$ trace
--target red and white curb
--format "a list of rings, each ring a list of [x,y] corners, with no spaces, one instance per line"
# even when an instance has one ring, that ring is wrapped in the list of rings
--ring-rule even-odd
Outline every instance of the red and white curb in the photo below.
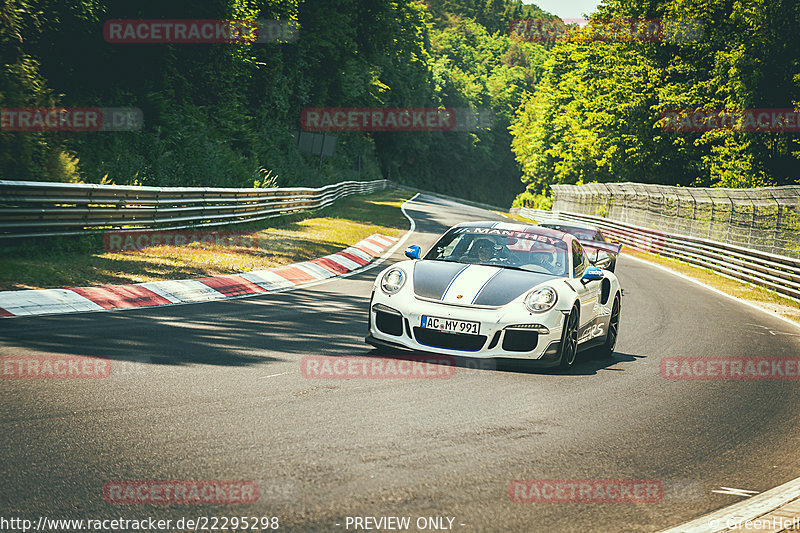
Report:
[[[56,289],[9,291],[0,291],[0,317],[9,317],[94,311],[157,306],[217,300],[258,295],[316,282],[360,269],[395,243],[397,239],[379,234],[375,234],[337,253],[309,261],[281,267],[230,275],[183,280],[158,281],[135,284]]]

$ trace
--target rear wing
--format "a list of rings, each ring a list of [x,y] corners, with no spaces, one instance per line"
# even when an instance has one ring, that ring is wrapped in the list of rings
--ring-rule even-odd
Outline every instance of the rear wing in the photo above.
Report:
[[[621,251],[622,247],[622,243],[611,243],[596,241],[584,241],[579,241],[585,250],[597,252],[598,251],[603,251],[611,254],[618,255]]]

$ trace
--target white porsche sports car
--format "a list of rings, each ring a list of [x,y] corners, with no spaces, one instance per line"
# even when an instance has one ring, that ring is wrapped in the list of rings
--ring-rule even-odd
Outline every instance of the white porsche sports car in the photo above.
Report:
[[[366,342],[378,348],[402,348],[458,356],[486,358],[510,358],[528,360],[532,366],[570,368],[579,349],[597,345],[605,356],[613,354],[618,333],[622,293],[616,274],[592,266],[579,241],[572,235],[538,226],[491,222],[461,223],[449,229],[421,260],[419,246],[411,246],[405,251],[408,258],[382,271],[375,281],[369,307],[369,331]]]

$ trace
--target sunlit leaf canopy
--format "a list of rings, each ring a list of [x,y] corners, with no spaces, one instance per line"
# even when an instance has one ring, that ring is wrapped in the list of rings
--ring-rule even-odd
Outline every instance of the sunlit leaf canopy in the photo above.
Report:
[[[669,132],[659,127],[659,117],[667,109],[797,108],[800,98],[800,4],[791,0],[606,0],[592,16],[593,21],[637,19],[698,22],[702,31],[689,37],[654,40],[579,38],[542,42],[513,35],[514,20],[553,18],[536,7],[513,0],[328,0],[209,1],[11,0],[0,6],[0,51],[4,67],[0,73],[0,107],[137,107],[143,111],[144,127],[136,132],[0,132],[0,179],[70,181],[167,186],[316,186],[346,179],[388,178],[413,186],[504,206],[516,201],[546,207],[550,184],[619,181],[735,187],[794,183],[800,176],[798,133],[733,131]],[[493,125],[468,131],[388,132],[338,132],[334,157],[321,157],[299,151],[297,137],[303,108],[358,107],[466,108],[493,114]],[[104,40],[103,23],[115,19],[205,19],[286,21],[298,27],[298,38],[292,42],[200,44],[121,44]]]

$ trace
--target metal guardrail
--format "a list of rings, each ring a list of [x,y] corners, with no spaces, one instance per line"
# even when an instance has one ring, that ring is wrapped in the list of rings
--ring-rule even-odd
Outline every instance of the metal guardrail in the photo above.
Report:
[[[208,226],[219,226],[260,220],[324,207],[345,196],[367,193],[398,186],[386,180],[366,182],[348,181],[319,188],[282,188],[260,189],[157,187],[10,181],[0,180],[0,239],[76,235],[124,230],[147,231],[172,230]],[[527,218],[571,220],[592,223],[631,248],[659,254],[712,270],[727,277],[766,287],[790,298],[800,300],[800,259],[785,256],[691,235],[663,232],[655,229],[586,214],[516,208],[511,210]],[[477,206],[491,208],[483,204],[464,202]]]
[[[301,211],[322,208],[345,196],[372,192],[390,187],[388,180],[379,180],[367,182],[347,181],[319,188],[272,188],[268,189],[220,188],[150,187],[15,181],[0,180],[0,239],[76,235],[121,230],[149,231],[174,230],[193,227],[216,226],[255,221]]]
[[[509,211],[540,222],[554,220],[583,222],[594,225],[611,237],[634,249],[665,256],[704,268],[726,277],[767,288],[789,298],[800,301],[800,260],[744,247],[691,236],[664,232],[657,230],[595,216],[574,213],[521,208],[514,208]]]

